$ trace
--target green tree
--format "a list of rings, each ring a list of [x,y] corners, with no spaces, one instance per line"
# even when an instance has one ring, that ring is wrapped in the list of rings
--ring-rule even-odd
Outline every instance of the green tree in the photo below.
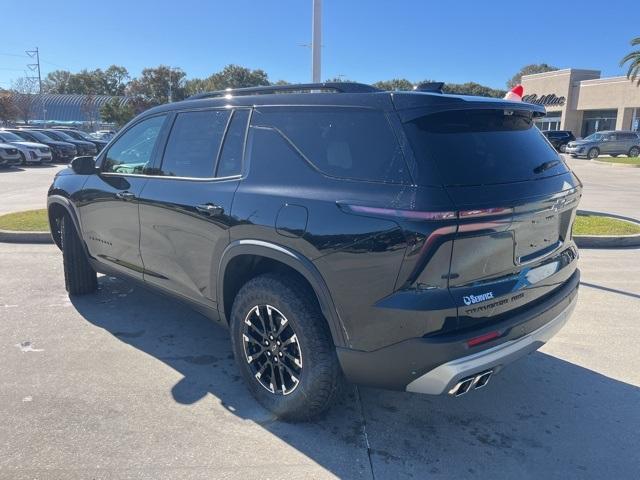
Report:
[[[134,117],[136,113],[132,105],[124,102],[123,98],[113,98],[104,104],[100,111],[100,115],[103,122],[114,123],[119,127],[120,127],[127,123],[130,119]]]
[[[185,89],[188,95],[209,91],[223,90],[227,88],[238,88],[270,85],[267,73],[260,69],[253,70],[239,65],[230,64],[224,67],[222,71],[215,73],[204,79],[196,79],[188,80],[185,85]]]
[[[73,73],[65,70],[57,70],[49,73],[43,81],[43,90],[48,93],[67,94],[80,94],[109,95],[120,96],[124,94],[125,89],[129,76],[127,69],[121,66],[112,65],[104,71],[100,69],[90,70],[84,69],[77,73]]]
[[[506,94],[506,91],[489,87],[473,82],[467,82],[462,84],[446,83],[443,88],[443,92],[446,93],[461,95],[470,95],[501,98]]]
[[[11,92],[7,90],[0,89],[0,123],[5,124],[17,118],[19,114],[18,110],[16,106]]]
[[[640,86],[640,50],[635,50],[626,55],[620,62],[620,66],[622,66],[626,63],[629,62],[628,70],[626,76],[633,82],[635,81],[637,86]],[[640,37],[635,37],[637,38],[632,39],[630,43],[632,47],[640,45]]]
[[[126,94],[135,98],[136,109],[137,113],[147,108],[169,102],[169,95],[171,92],[171,101],[183,100],[186,96],[185,80],[186,74],[181,68],[173,68],[163,65],[153,68],[147,68],[143,69],[141,76],[130,81],[126,89]]]
[[[373,84],[373,86],[382,90],[388,91],[407,90],[413,90],[413,84],[409,80],[402,78],[394,78],[394,79],[382,81],[379,81]]]
[[[558,70],[557,67],[544,63],[540,64],[530,64],[525,66],[521,68],[519,72],[514,75],[511,79],[507,81],[507,87],[510,89],[521,82],[522,76],[527,75],[552,71]]]

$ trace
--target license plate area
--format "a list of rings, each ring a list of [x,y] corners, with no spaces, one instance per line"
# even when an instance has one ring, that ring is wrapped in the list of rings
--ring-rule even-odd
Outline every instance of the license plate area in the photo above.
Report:
[[[556,212],[552,213],[547,211],[536,215],[520,222],[515,231],[515,260],[517,264],[522,264],[543,256],[557,248],[561,242],[560,239],[560,217]]]

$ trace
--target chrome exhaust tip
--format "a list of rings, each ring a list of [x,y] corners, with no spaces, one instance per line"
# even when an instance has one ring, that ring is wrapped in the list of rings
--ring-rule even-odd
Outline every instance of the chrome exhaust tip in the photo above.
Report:
[[[463,395],[467,393],[471,388],[474,381],[475,377],[468,377],[463,379],[454,386],[448,393],[453,396],[458,397]]]
[[[493,370],[489,370],[476,376],[472,386],[472,388],[476,390],[484,387],[488,384],[490,379],[491,379],[493,372]]]
[[[493,373],[493,370],[487,370],[489,371],[482,372],[476,375],[464,378],[457,383],[453,388],[449,390],[448,394],[457,397],[461,396],[473,389],[476,390],[484,387],[488,384],[491,377]]]

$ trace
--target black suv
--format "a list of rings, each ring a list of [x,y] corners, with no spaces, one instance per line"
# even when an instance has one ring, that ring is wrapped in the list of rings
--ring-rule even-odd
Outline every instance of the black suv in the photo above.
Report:
[[[575,139],[575,137],[571,131],[559,130],[546,130],[548,131],[543,131],[543,133],[556,150],[564,153],[566,150],[567,144]]]
[[[541,346],[563,326],[575,306],[579,281],[578,254],[570,233],[583,186],[533,124],[545,109],[534,104],[427,92],[384,92],[363,84],[333,83],[254,88],[209,93],[151,109],[129,122],[96,158],[80,157],[56,176],[47,198],[52,237],[63,252],[66,289],[73,295],[92,293],[97,287],[96,272],[124,276],[184,300],[229,329],[237,365],[255,398],[282,419],[309,419],[331,405],[344,378],[358,384],[423,393],[459,395],[483,387],[505,364]]]
[[[98,153],[98,149],[94,143],[82,140],[78,140],[70,136],[63,132],[50,129],[40,129],[42,130],[37,130],[51,139],[72,144],[76,147],[78,155],[82,156],[91,155],[95,155]]]
[[[98,153],[106,146],[108,142],[104,140],[100,140],[93,137],[87,133],[79,130],[65,128],[63,129],[55,129],[55,131],[65,134],[71,137],[76,140],[92,143],[94,144]]]
[[[35,130],[17,129],[6,129],[9,131],[30,142],[41,143],[50,147],[52,152],[52,160],[55,162],[70,162],[77,154],[77,150],[75,145],[71,143],[55,140],[40,132]]]

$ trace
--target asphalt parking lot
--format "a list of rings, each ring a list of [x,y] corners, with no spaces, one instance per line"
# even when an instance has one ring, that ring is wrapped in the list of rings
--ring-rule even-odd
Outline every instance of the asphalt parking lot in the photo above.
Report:
[[[8,213],[18,211],[37,209],[46,207],[46,195],[55,173],[66,166],[58,164],[46,164],[44,165],[23,166],[7,168],[0,168],[0,214]]]
[[[507,368],[488,388],[458,399],[353,388],[327,416],[315,423],[292,425],[276,421],[250,397],[233,364],[227,332],[185,306],[115,278],[101,277],[99,293],[70,300],[64,290],[60,254],[54,246],[0,244],[0,366],[0,479],[95,478],[378,478],[636,478],[640,468],[640,349],[636,346],[640,333],[640,250],[583,250],[581,264],[583,279],[578,307],[566,327],[540,351]]]

